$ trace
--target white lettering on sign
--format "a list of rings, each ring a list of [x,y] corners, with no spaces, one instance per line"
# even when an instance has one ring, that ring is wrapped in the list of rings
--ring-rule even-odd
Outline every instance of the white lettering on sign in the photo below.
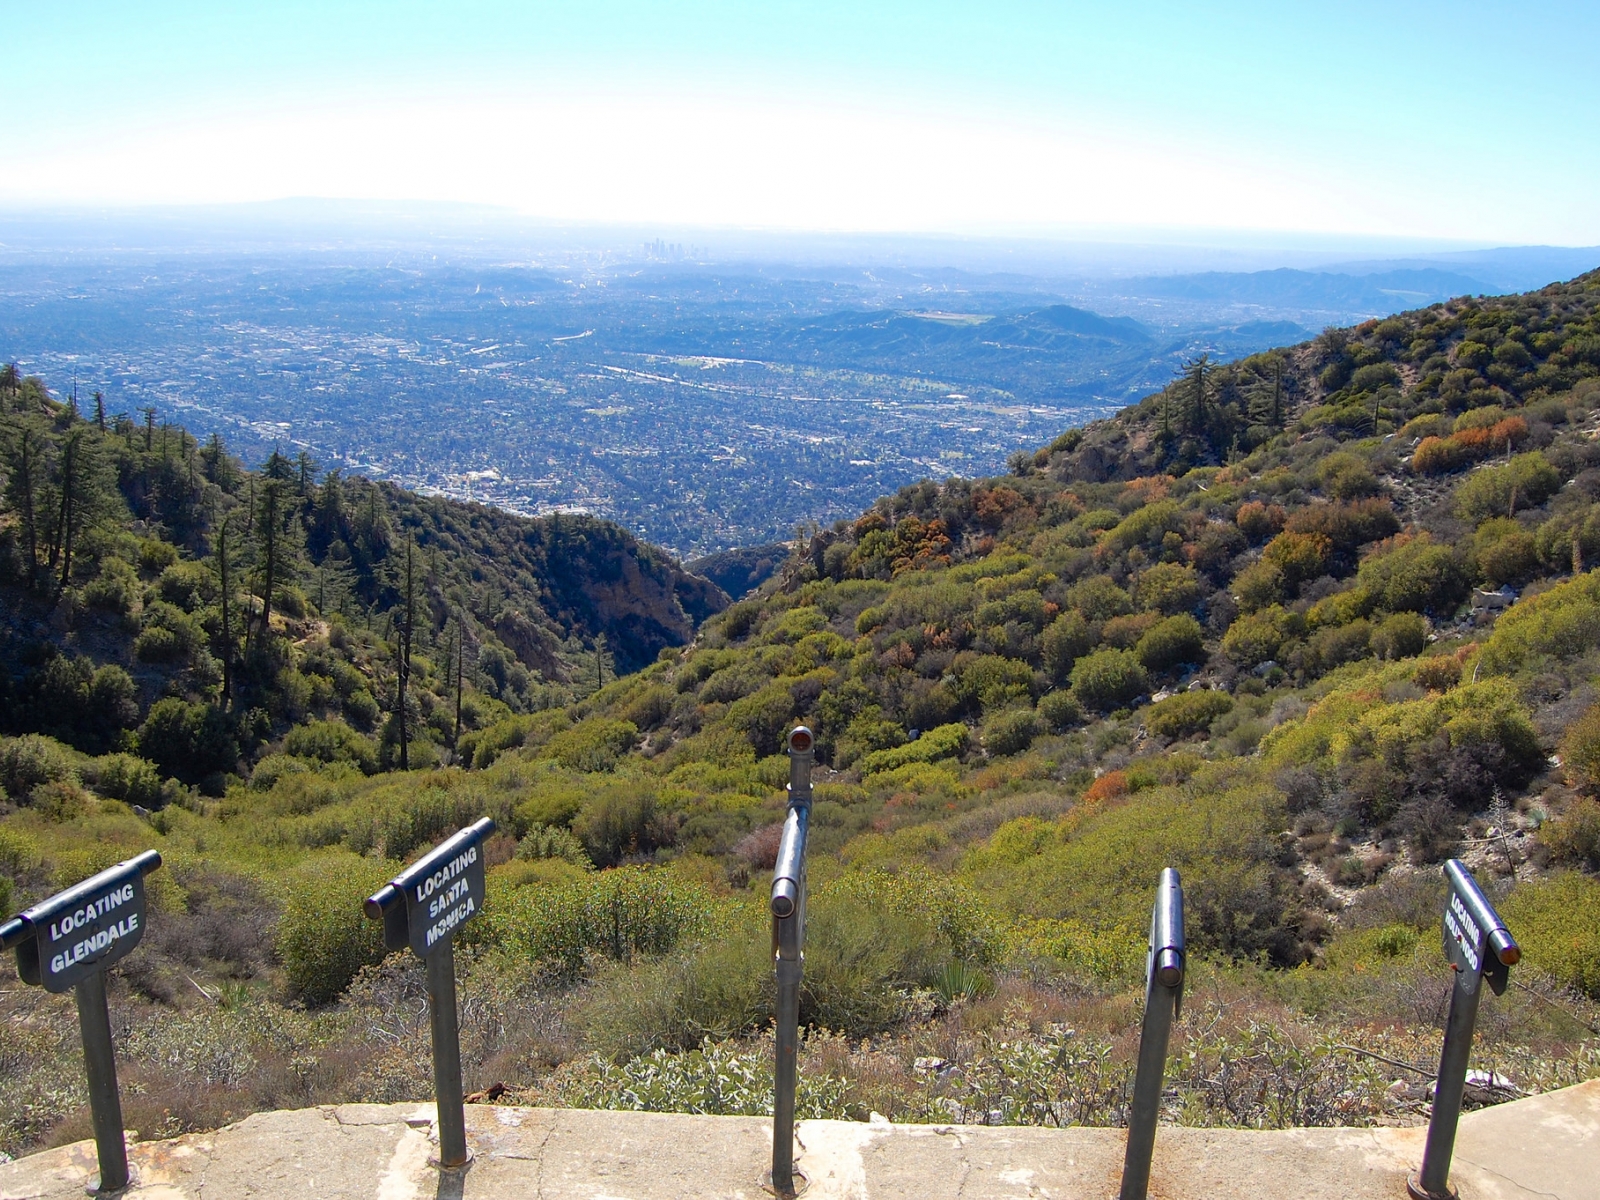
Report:
[[[456,881],[443,893],[429,902],[428,915],[430,920],[437,918],[441,912],[446,910],[469,891],[469,880],[463,878]]]
[[[1458,896],[1452,893],[1449,907],[1446,913],[1446,924],[1472,970],[1476,973],[1481,967],[1479,948],[1483,934]]]
[[[53,956],[50,963],[51,973],[58,975],[74,964],[99,956],[119,940],[136,935],[139,929],[139,913],[133,913],[114,924],[77,943],[69,950]]]
[[[448,912],[426,931],[426,945],[430,948],[470,916],[476,909],[474,900],[470,896]]]
[[[133,899],[133,886],[131,882],[110,892],[91,903],[51,922],[49,929],[49,937],[52,942],[62,940],[65,936]]]
[[[415,885],[414,894],[415,901],[420,904],[457,877],[478,860],[478,847],[474,845],[438,870],[431,876]]]

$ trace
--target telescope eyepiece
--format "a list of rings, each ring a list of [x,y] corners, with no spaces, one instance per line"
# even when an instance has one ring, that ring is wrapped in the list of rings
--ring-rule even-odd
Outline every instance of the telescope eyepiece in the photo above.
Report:
[[[770,903],[770,908],[773,915],[780,919],[787,918],[793,915],[796,909],[798,900],[798,889],[794,880],[786,878],[774,880]]]
[[[0,951],[9,950],[24,941],[31,932],[28,922],[18,915],[0,925]]]
[[[814,737],[811,730],[804,726],[797,726],[791,732],[787,740],[789,753],[803,754],[812,751],[814,744]]]
[[[1493,930],[1490,939],[1491,947],[1499,963],[1507,967],[1515,965],[1520,961],[1521,955],[1520,947],[1505,930]]]
[[[392,882],[364,901],[363,910],[367,918],[375,921],[384,919],[387,910],[402,900],[402,895]]]
[[[1164,949],[1157,956],[1154,971],[1157,982],[1166,987],[1174,987],[1182,982],[1184,973],[1182,956],[1174,949]]]

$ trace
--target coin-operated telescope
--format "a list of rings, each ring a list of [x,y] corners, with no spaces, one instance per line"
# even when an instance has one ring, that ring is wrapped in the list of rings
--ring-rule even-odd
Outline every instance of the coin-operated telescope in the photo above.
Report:
[[[1169,866],[1161,871],[1152,915],[1147,962],[1147,988],[1133,1100],[1131,1107],[1120,1200],[1146,1200],[1172,1023],[1180,1014],[1186,961],[1183,894],[1179,873]]]
[[[440,1148],[439,1165],[451,1170],[465,1166],[470,1157],[466,1142],[453,943],[455,932],[485,906],[486,876],[482,844],[495,830],[495,822],[486,816],[434,847],[363,903],[366,917],[383,922],[385,947],[391,951],[409,949],[424,961],[429,1008]]]
[[[806,847],[812,798],[811,773],[814,762],[814,738],[810,729],[800,725],[790,732],[786,745],[790,761],[789,802],[775,867],[770,899],[777,991],[776,1054],[772,1188],[779,1196],[792,1197],[795,1193],[793,1154],[797,1070],[799,990],[803,972],[803,950],[806,895]]]
[[[73,990],[78,1012],[100,1176],[91,1192],[115,1192],[129,1185],[129,1173],[107,1000],[106,973],[109,967],[131,952],[143,937],[147,922],[144,876],[162,866],[161,854],[151,849],[107,869],[27,909],[0,925],[0,950],[14,950],[21,980],[55,994]]]
[[[1455,974],[1427,1136],[1419,1172],[1408,1178],[1408,1191],[1415,1200],[1448,1200],[1454,1196],[1447,1183],[1459,1120],[1476,1017],[1484,981],[1497,996],[1504,993],[1509,981],[1509,968],[1520,961],[1521,950],[1499,916],[1466,867],[1459,860],[1451,859],[1443,867],[1449,890],[1442,926],[1444,954]]]

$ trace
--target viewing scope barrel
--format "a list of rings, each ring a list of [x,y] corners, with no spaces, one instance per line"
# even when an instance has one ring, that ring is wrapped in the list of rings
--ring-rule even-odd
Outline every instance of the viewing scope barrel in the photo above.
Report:
[[[1450,883],[1473,919],[1486,933],[1487,949],[1501,965],[1508,967],[1520,962],[1521,950],[1471,875],[1459,860],[1451,859],[1445,865],[1445,872]]]
[[[770,899],[770,909],[773,916],[781,919],[793,916],[799,903],[811,792],[810,778],[814,757],[814,737],[806,726],[798,726],[789,735],[790,779],[788,786],[790,802],[783,829],[776,861]]]
[[[0,951],[9,951],[26,940],[30,933],[29,923],[18,915],[0,925]]]
[[[793,915],[798,904],[804,842],[804,829],[801,814],[792,809],[786,816],[774,871],[770,904],[772,915],[779,918],[787,918]]]
[[[1178,986],[1183,981],[1185,949],[1183,895],[1178,873],[1171,868],[1165,868],[1160,875],[1156,902],[1153,909],[1151,950],[1153,975],[1156,981],[1168,988]]]

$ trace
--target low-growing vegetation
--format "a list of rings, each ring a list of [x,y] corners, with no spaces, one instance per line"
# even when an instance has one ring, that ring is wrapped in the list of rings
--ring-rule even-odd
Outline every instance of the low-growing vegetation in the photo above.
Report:
[[[267,588],[262,534],[223,585],[222,521],[156,505],[135,481],[163,468],[148,429],[108,431],[123,498],[65,565],[65,536],[22,520],[21,445],[46,420],[52,455],[84,424],[28,381],[11,385],[5,550],[10,556],[7,734],[0,742],[0,896],[15,906],[148,845],[163,851],[148,942],[116,969],[113,996],[130,1081],[129,1120],[146,1136],[214,1125],[254,1107],[427,1094],[426,1023],[418,964],[384,952],[358,902],[406,859],[471,819],[493,816],[487,908],[461,936],[464,1049],[471,1089],[502,1083],[509,1100],[703,1112],[762,1112],[770,1103],[771,944],[763,899],[784,809],[783,733],[801,720],[817,732],[801,1105],[806,1114],[949,1122],[1120,1123],[1127,1118],[1149,902],[1159,866],[1183,873],[1195,972],[1173,1050],[1168,1116],[1188,1123],[1251,1126],[1418,1120],[1425,1107],[1450,975],[1438,951],[1442,859],[1464,857],[1526,948],[1509,993],[1484,1003],[1476,1062],[1532,1092],[1600,1075],[1600,834],[1600,326],[1600,276],[1524,296],[1453,301],[1231,364],[1197,363],[1168,390],[1016,462],[1008,478],[920,483],[805,539],[757,593],[610,671],[576,619],[523,620],[482,600],[461,566],[423,600],[406,590],[399,546],[340,603],[307,566]],[[0,992],[0,1148],[12,1151],[81,1135],[86,1119],[65,1002],[12,986]],[[334,480],[347,516],[376,510],[426,544],[424,504],[360,482]],[[309,547],[329,486],[282,478]],[[204,454],[175,430],[169,457],[206,493]],[[258,513],[270,469],[216,488]],[[544,594],[549,563],[529,565],[522,595]]]

